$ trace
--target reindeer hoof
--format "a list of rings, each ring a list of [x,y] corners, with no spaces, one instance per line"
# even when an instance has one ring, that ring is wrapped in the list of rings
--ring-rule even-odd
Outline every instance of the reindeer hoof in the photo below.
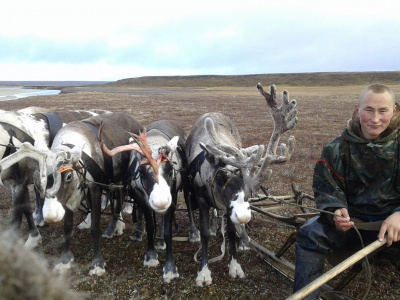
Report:
[[[203,287],[203,282],[204,284],[205,282],[206,286],[210,286],[212,283],[212,281],[208,281],[204,282],[200,280],[201,281],[196,281],[196,286],[199,287]]]
[[[94,268],[89,271],[89,275],[92,276],[94,275],[99,276],[99,277],[104,275],[106,271],[105,270],[105,269],[98,266]]]

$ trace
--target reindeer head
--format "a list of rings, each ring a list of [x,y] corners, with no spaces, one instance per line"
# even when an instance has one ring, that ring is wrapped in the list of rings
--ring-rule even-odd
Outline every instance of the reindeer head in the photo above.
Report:
[[[165,213],[172,203],[171,186],[172,183],[171,176],[173,169],[170,163],[172,156],[176,150],[179,137],[174,137],[163,146],[155,145],[158,148],[154,152],[148,144],[146,132],[145,132],[138,135],[131,133],[132,143],[109,150],[103,142],[102,145],[103,152],[111,156],[123,151],[135,151],[145,158],[141,162],[141,167],[139,168],[140,176],[141,177],[130,183],[137,186],[143,187],[148,203],[153,210],[158,213]],[[131,159],[135,159],[135,156],[131,155]],[[139,179],[140,184],[136,183]]]
[[[81,181],[78,173],[81,167],[79,163],[84,145],[75,145],[72,149],[66,146],[62,146],[48,151],[48,156],[46,161],[47,167],[47,173],[49,174],[45,200],[43,208],[43,216],[46,221],[51,222],[57,222],[62,220],[65,211],[62,204],[66,205],[71,210],[75,210],[82,198],[81,190],[79,188]]]
[[[236,143],[223,143],[220,134],[216,130],[214,122],[212,118],[206,118],[204,124],[204,128],[211,140],[208,144],[200,142],[200,146],[205,152],[206,157],[213,171],[211,186],[213,197],[215,200],[215,205],[221,209],[225,210],[230,209],[230,217],[233,222],[237,224],[248,222],[251,217],[251,213],[249,204],[246,200],[251,194],[255,192],[257,187],[253,183],[258,181],[251,177],[262,175],[255,172],[260,168],[256,165],[260,160],[264,151],[264,146],[257,145],[247,148],[243,148],[232,146]]]

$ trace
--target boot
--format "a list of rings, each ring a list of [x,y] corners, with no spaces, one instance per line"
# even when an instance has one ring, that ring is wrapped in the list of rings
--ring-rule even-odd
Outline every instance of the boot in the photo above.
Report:
[[[296,255],[295,274],[294,279],[293,292],[296,292],[310,283],[323,274],[325,258],[324,254],[318,252],[306,250],[297,244],[296,245]],[[304,299],[319,299],[319,288],[305,297]]]

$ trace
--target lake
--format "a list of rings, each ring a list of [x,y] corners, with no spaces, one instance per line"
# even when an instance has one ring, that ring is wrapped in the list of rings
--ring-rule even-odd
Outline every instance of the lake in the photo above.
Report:
[[[25,89],[21,87],[0,87],[0,101],[16,100],[22,98],[30,97],[34,96],[38,96],[55,95],[60,93],[62,91],[58,90],[54,90],[36,89]]]

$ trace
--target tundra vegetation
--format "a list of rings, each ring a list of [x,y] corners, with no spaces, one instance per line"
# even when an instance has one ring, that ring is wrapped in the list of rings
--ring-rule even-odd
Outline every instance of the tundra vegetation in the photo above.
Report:
[[[156,120],[169,119],[177,121],[188,134],[197,117],[208,112],[219,112],[229,116],[240,132],[243,147],[266,143],[273,131],[273,119],[268,115],[265,101],[255,86],[260,81],[265,88],[275,83],[279,99],[283,90],[288,90],[292,99],[297,99],[298,125],[289,133],[296,137],[296,146],[289,163],[271,166],[272,176],[263,184],[271,195],[292,195],[291,182],[295,183],[305,193],[312,194],[311,185],[314,165],[324,145],[341,133],[352,112],[361,90],[367,85],[376,81],[371,77],[366,76],[361,80],[354,81],[357,85],[346,84],[336,81],[338,85],[316,85],[304,80],[304,86],[283,85],[281,81],[268,82],[255,78],[254,82],[244,87],[228,87],[222,85],[218,87],[201,86],[201,79],[197,80],[198,87],[152,87],[144,82],[142,86],[124,84],[90,87],[69,87],[68,92],[52,96],[34,97],[0,103],[2,110],[14,110],[30,106],[40,106],[55,109],[90,109],[94,108],[127,112],[145,126]],[[162,266],[165,261],[165,253],[159,252],[160,265],[154,269],[143,266],[146,238],[139,244],[127,241],[135,228],[131,218],[125,218],[126,229],[123,235],[102,241],[102,251],[107,264],[107,273],[101,277],[88,276],[88,267],[93,257],[90,231],[74,229],[74,236],[71,248],[75,255],[74,265],[68,275],[71,288],[86,294],[88,299],[254,299],[284,299],[292,293],[292,282],[267,264],[252,251],[238,252],[242,267],[246,275],[243,279],[231,279],[226,272],[229,256],[225,255],[221,260],[212,264],[214,285],[199,288],[194,285],[198,266],[192,259],[200,244],[178,241],[173,241],[174,257],[180,277],[166,285],[160,275]],[[272,251],[277,251],[294,228],[253,212],[247,231],[251,238]],[[398,267],[382,259],[379,264],[373,264],[370,299],[398,299],[400,295],[400,280]],[[54,265],[58,259],[63,233],[62,224],[50,224],[41,229],[43,244],[36,250],[45,257],[49,265]],[[12,212],[10,192],[2,187],[0,191],[0,230],[8,229]],[[174,236],[187,236],[189,226],[182,195],[179,195],[176,219],[179,226]],[[356,298],[362,297],[365,290],[366,275],[362,272],[344,291]],[[209,256],[219,255],[221,238],[218,234],[210,243]],[[387,81],[379,81],[389,85],[400,100],[400,85]],[[285,216],[297,212],[295,208],[288,207],[279,212]],[[109,216],[103,216],[101,225],[104,230],[109,222]],[[76,225],[85,219],[86,215],[77,213]],[[293,262],[293,251],[288,252],[286,259]],[[27,236],[29,230],[23,225],[21,234]],[[195,213],[195,221],[199,223],[199,214]],[[312,201],[306,204],[313,207]],[[289,137],[284,135],[283,141]]]

